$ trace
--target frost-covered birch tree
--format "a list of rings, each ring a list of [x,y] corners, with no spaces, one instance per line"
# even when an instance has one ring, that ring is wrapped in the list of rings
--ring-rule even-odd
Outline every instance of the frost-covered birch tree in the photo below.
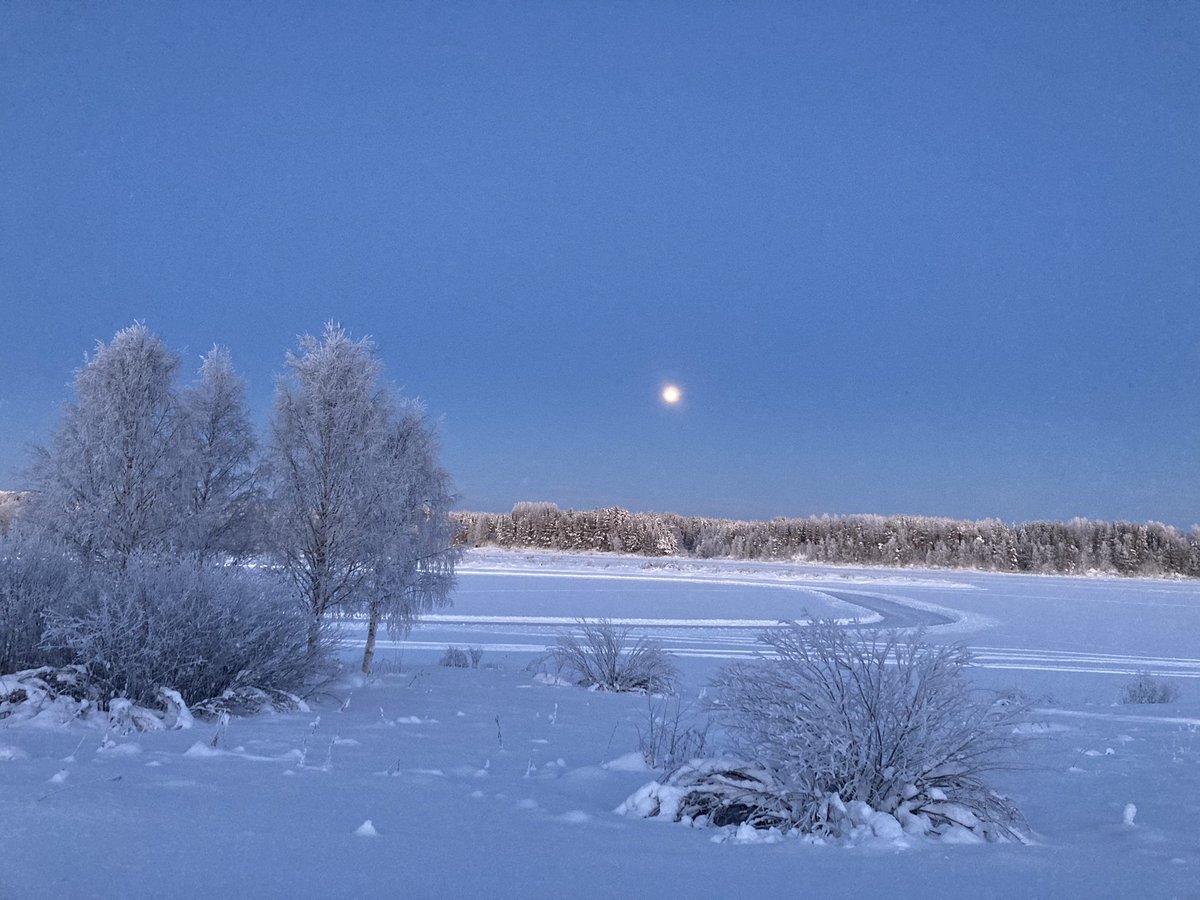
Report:
[[[241,556],[257,543],[255,515],[259,499],[258,482],[259,470],[255,460],[256,442],[245,404],[245,383],[234,370],[229,351],[215,346],[202,359],[197,383],[184,392],[182,400],[187,425],[186,444],[187,449],[184,515],[180,538],[183,548],[207,557],[219,553]]]
[[[333,612],[365,612],[370,615],[372,639],[380,621],[405,624],[422,610],[447,602],[455,559],[447,513],[450,502],[447,479],[436,461],[436,444],[413,404],[399,401],[382,383],[382,368],[370,338],[352,340],[341,327],[329,323],[321,338],[303,336],[297,353],[288,353],[286,374],[277,381],[270,450],[273,537],[280,561],[311,614],[312,640],[317,642],[324,619]],[[373,639],[363,659],[369,669]]]
[[[453,545],[454,525],[448,514],[453,501],[448,473],[439,465],[437,434],[424,417],[422,408],[413,401],[401,401],[382,455],[380,476],[387,485],[380,514],[392,547],[377,560],[367,603],[368,631],[361,671],[370,673],[379,625],[383,621],[391,629],[408,630],[418,614],[445,604],[453,584],[458,552]]]
[[[197,384],[181,393],[175,386],[181,358],[143,324],[137,323],[118,332],[108,345],[101,343],[74,376],[75,402],[67,404],[50,446],[36,450],[31,471],[33,487],[30,519],[86,560],[123,566],[132,554],[173,552],[207,557],[219,552],[239,554],[253,538],[247,522],[255,491],[254,438],[245,408],[244,387],[226,351],[215,348],[203,358]]]
[[[134,552],[158,550],[170,545],[176,530],[181,497],[182,415],[173,383],[180,364],[179,357],[143,324],[137,323],[118,332],[107,346],[101,342],[74,375],[75,402],[67,404],[50,446],[36,449],[30,475],[35,489],[30,517],[45,530],[71,547],[85,560],[113,563],[121,567]]]

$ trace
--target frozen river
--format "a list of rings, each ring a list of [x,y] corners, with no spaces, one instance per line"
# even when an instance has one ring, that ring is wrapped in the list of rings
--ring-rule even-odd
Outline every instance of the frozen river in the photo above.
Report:
[[[962,641],[974,650],[978,666],[1005,672],[1078,673],[1123,676],[1142,671],[1182,678],[1200,678],[1200,584],[1188,581],[1008,575],[954,571],[858,569],[791,564],[687,560],[667,561],[617,557],[475,552],[465,559],[452,607],[425,618],[405,641],[384,640],[380,650],[425,655],[443,651],[448,644],[481,646],[489,656],[539,653],[579,618],[605,618],[654,638],[683,660],[729,660],[755,655],[759,631],[780,622],[818,617],[881,627],[925,627],[933,640]]]

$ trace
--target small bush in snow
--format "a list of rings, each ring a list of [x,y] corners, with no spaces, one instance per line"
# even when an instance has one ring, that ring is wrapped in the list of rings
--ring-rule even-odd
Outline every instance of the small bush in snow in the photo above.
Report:
[[[483,652],[481,647],[470,647],[464,650],[456,646],[452,645],[448,647],[439,660],[439,665],[446,667],[469,668],[475,669],[479,667]]]
[[[1176,684],[1166,679],[1158,677],[1148,672],[1141,672],[1136,679],[1125,686],[1122,696],[1122,704],[1164,704],[1174,702],[1179,697],[1179,690]]]
[[[1016,838],[1021,818],[1011,803],[991,790],[983,776],[1000,767],[1018,740],[1013,731],[1024,709],[1019,703],[994,701],[973,694],[963,674],[970,655],[960,646],[935,646],[919,638],[889,633],[861,632],[819,622],[807,627],[796,626],[769,631],[762,638],[776,658],[728,666],[716,679],[715,713],[742,765],[723,763],[718,773],[707,769],[678,779],[680,815],[719,817],[726,820],[774,822],[782,816],[785,826],[820,835],[843,836],[864,825],[879,833],[943,833],[954,829],[991,840]],[[704,784],[715,778],[719,784],[717,807]],[[739,796],[735,788],[740,783],[750,788]]]
[[[445,667],[467,668],[471,666],[467,653],[457,646],[449,646],[443,654],[439,661],[439,665]]]
[[[560,669],[574,672],[579,685],[604,691],[620,692],[671,693],[677,672],[669,655],[657,644],[643,637],[631,641],[628,629],[619,629],[605,619],[594,622],[580,621],[577,632],[562,634],[549,654]]]
[[[190,562],[134,556],[120,574],[95,574],[98,597],[90,606],[67,613],[52,612],[42,645],[86,667],[97,699],[104,704],[119,697],[147,706],[162,703],[159,688],[174,688],[189,706],[241,691],[292,692],[302,690],[306,682],[328,663],[328,637],[313,652],[309,645],[309,618],[268,576]]]

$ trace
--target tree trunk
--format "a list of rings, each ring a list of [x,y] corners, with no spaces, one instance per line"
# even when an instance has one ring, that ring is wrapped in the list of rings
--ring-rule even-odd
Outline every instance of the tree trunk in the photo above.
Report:
[[[370,674],[376,644],[376,640],[381,612],[379,603],[372,602],[370,606],[368,630],[362,663],[362,674]]]
[[[309,627],[308,640],[308,653],[311,657],[316,654],[320,643],[321,633],[327,600],[324,594],[324,581],[316,574],[309,574],[308,579],[309,584],[307,600],[312,617]]]
[[[321,618],[314,616],[309,625],[307,645],[307,649],[309,656],[313,656],[317,653],[320,644],[321,626]]]

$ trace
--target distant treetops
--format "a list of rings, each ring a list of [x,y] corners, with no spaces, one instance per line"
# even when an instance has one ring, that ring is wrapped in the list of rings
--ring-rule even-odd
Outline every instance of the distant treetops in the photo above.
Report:
[[[756,559],[791,559],[838,564],[964,568],[997,571],[1071,574],[1095,571],[1129,575],[1182,575],[1200,578],[1200,536],[1158,523],[1110,523],[1077,519],[1068,523],[1046,522],[1008,524],[995,520],[970,521],[914,516],[858,516],[785,519],[757,522],[626,511],[622,509],[562,510],[552,503],[522,502],[509,513],[456,512],[457,542],[469,546],[491,546]]]

